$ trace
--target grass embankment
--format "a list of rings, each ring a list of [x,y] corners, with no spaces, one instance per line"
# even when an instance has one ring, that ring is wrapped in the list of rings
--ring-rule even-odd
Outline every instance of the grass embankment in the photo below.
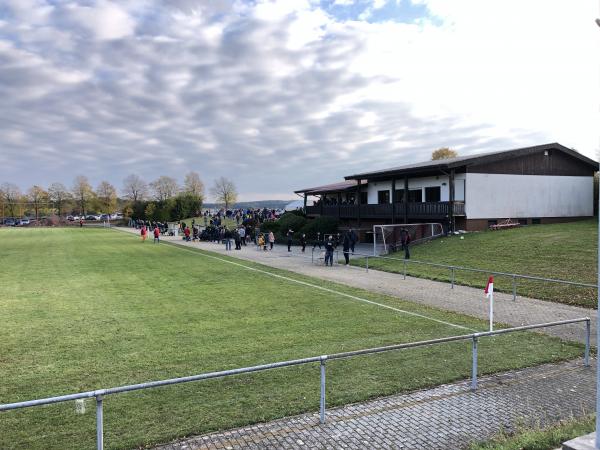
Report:
[[[597,277],[597,221],[589,220],[570,223],[530,226],[499,231],[489,231],[465,234],[463,240],[459,235],[439,239],[411,247],[411,259],[416,260],[502,272],[530,275],[579,282],[595,284]],[[596,290],[554,283],[517,279],[517,295],[594,308],[596,308]],[[407,275],[436,280],[449,281],[450,270],[409,263],[407,267]],[[457,270],[455,276],[458,284],[483,288],[487,282],[488,274]],[[369,268],[401,273],[403,269],[403,261],[369,258]],[[512,278],[503,276],[495,276],[494,289],[505,292],[512,292]],[[353,260],[352,264],[365,266],[364,260]],[[404,255],[399,252],[390,257],[401,259]]]
[[[392,311],[208,258],[206,253],[140,241],[138,237],[107,229],[0,229],[0,321],[0,402],[5,403],[342,351],[468,333],[434,321]],[[105,397],[105,442],[107,448],[129,448],[163,442],[177,437],[223,429],[318,409],[319,391],[319,365],[311,365]],[[444,383],[470,376],[470,342],[462,342],[330,362],[327,366],[327,402],[331,406]],[[76,414],[73,402],[0,413],[0,448],[93,449],[95,417],[93,401],[88,401],[86,414]],[[488,373],[580,356],[581,346],[533,333],[518,333],[480,341],[480,371]],[[321,285],[445,321],[481,330],[487,328],[484,321],[419,306],[389,297],[307,278],[230,258],[225,259]]]
[[[488,442],[473,444],[468,450],[551,450],[560,448],[561,444],[571,439],[593,432],[595,428],[595,416],[588,416],[583,418],[575,419],[550,427],[518,430],[515,434],[501,434]]]

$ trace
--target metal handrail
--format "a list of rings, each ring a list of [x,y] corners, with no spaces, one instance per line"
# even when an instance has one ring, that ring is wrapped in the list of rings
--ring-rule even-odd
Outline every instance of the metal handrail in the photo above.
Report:
[[[369,258],[377,258],[403,262],[403,276],[406,280],[406,266],[408,263],[425,265],[435,267],[451,270],[450,277],[451,288],[454,288],[455,280],[455,271],[457,270],[501,276],[512,277],[513,300],[516,300],[516,279],[523,279],[550,282],[581,287],[593,288],[597,289],[597,285],[588,283],[576,282],[564,280],[512,273],[473,268],[455,265],[450,265],[439,263],[435,263],[410,259],[396,258],[387,256],[359,253],[354,252],[354,255],[363,256],[366,260],[366,269],[368,272],[369,266]]]
[[[393,345],[298,359],[195,375],[97,390],[27,401],[4,404],[0,404],[0,411],[4,411],[96,397],[96,423],[97,449],[102,450],[104,445],[103,440],[103,402],[104,396],[189,382],[220,378],[236,375],[293,366],[315,363],[320,363],[320,422],[325,424],[325,365],[327,360],[332,360],[405,349],[458,341],[472,340],[472,356],[471,389],[477,390],[478,344],[479,338],[515,332],[585,322],[586,324],[586,335],[584,355],[584,365],[589,367],[590,347],[590,317],[581,318],[515,327],[491,331],[475,333]]]

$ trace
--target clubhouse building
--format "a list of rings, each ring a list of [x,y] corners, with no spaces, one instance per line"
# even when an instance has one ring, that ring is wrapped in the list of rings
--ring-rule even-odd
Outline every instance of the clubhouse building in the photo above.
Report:
[[[368,230],[375,224],[441,222],[455,230],[482,230],[503,220],[509,219],[525,224],[565,222],[594,216],[594,196],[593,177],[599,166],[597,162],[557,143],[536,146],[425,162],[345,176],[345,181],[294,191],[304,197],[305,211],[309,217],[330,216],[339,218],[341,226]],[[314,202],[309,205],[309,197]]]

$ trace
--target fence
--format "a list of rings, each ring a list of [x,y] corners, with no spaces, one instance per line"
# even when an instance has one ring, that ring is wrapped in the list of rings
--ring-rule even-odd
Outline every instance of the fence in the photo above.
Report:
[[[453,290],[455,283],[455,277],[456,271],[460,270],[469,272],[482,273],[490,275],[511,277],[512,281],[512,289],[513,301],[516,301],[517,293],[517,279],[523,279],[528,280],[549,282],[580,287],[595,288],[599,287],[595,284],[583,283],[557,279],[518,274],[502,272],[459,266],[427,262],[409,259],[402,259],[385,256],[356,253],[354,254],[365,258],[367,273],[369,269],[369,258],[377,258],[403,262],[403,279],[406,279],[407,273],[407,264],[417,264],[441,268],[445,268],[449,270],[449,282]]]
[[[0,405],[0,412],[17,409],[51,404],[81,399],[96,398],[96,433],[97,449],[102,450],[104,446],[103,437],[104,433],[103,424],[103,401],[105,396],[122,393],[189,382],[220,378],[247,373],[256,372],[279,368],[316,363],[320,364],[320,423],[325,423],[325,415],[326,361],[397,350],[427,346],[450,342],[472,340],[472,365],[470,386],[472,390],[477,390],[478,354],[478,342],[479,338],[521,331],[585,322],[586,326],[586,334],[584,356],[584,364],[589,367],[590,347],[590,318],[582,318],[516,327],[493,331],[476,333],[394,345],[339,353],[286,361],[184,377],[117,387],[28,401]]]

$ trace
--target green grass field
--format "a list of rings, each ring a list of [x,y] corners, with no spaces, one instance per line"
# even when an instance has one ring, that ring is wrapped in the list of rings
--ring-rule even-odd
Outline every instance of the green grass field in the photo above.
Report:
[[[327,287],[459,325],[484,330],[487,323],[469,317],[438,311],[395,299],[228,258],[212,259],[205,253],[163,244],[141,243],[138,237],[106,229],[0,229],[0,320],[0,403],[5,403],[356,349],[468,333],[432,320],[411,316],[228,264],[230,260]],[[165,442],[174,438],[247,424],[318,409],[319,369],[317,365],[290,368],[112,396],[105,398],[105,448],[131,448]],[[327,368],[327,402],[331,406],[467,378],[470,372],[470,343],[464,342],[329,362]],[[86,414],[76,414],[74,402],[0,413],[0,448],[80,449],[94,447],[95,403],[88,400]],[[580,356],[582,347],[535,333],[518,333],[480,341],[480,369],[482,374]]]
[[[571,223],[530,226],[499,231],[490,231],[466,234],[462,240],[458,235],[411,247],[411,259],[495,271],[521,274],[595,284],[597,277],[597,257],[598,225],[596,219]],[[584,288],[537,281],[518,280],[517,289],[519,295],[596,308],[596,289]],[[408,263],[407,270],[408,275],[431,279],[449,281],[450,270]],[[487,281],[488,274],[456,271],[456,283],[484,288]],[[369,266],[376,269],[401,273],[403,269],[403,261],[369,258]],[[512,278],[496,276],[494,289],[512,293]],[[364,260],[354,260],[352,264],[365,265]],[[400,259],[404,254],[389,255]]]

